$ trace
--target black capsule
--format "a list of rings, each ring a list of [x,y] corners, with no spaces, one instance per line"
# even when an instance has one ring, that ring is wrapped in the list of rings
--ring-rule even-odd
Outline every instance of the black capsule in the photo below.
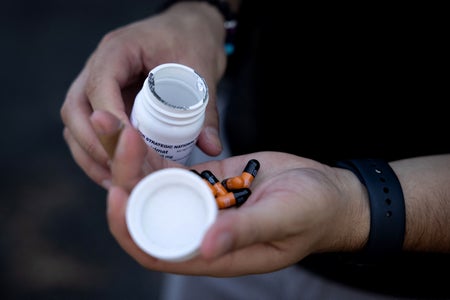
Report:
[[[247,164],[243,172],[246,172],[250,174],[254,177],[256,177],[256,175],[260,167],[260,165],[259,161],[255,159],[251,159]]]

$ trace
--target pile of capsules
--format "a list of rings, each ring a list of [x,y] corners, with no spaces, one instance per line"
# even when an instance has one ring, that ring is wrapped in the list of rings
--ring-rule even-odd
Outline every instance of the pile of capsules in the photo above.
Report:
[[[221,209],[241,205],[247,200],[251,193],[250,186],[260,167],[260,163],[255,159],[251,159],[247,164],[240,176],[228,178],[220,182],[211,171],[207,170],[199,173],[195,170],[190,170],[203,178],[210,188],[214,195],[219,208]]]

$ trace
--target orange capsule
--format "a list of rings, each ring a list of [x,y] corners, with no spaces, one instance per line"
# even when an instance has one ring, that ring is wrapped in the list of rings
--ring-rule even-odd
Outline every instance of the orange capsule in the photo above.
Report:
[[[215,196],[219,196],[226,195],[228,192],[221,182],[218,181],[218,180],[211,171],[207,170],[201,172],[201,177],[208,181],[211,186],[213,187],[214,193]]]
[[[237,176],[226,179],[222,181],[222,184],[226,189],[231,190],[235,190],[245,188],[249,188],[258,171],[260,167],[260,162],[255,159],[251,159],[247,164],[244,170],[240,176]]]
[[[217,192],[216,188],[212,185],[211,184],[209,181],[204,178],[203,177],[199,172],[193,169],[191,169],[191,171],[201,177],[204,181],[209,187],[214,196],[216,196]]]
[[[235,206],[239,206],[241,205],[247,200],[251,193],[250,189],[246,188],[244,188],[231,192],[229,192],[224,195],[223,195],[216,197],[216,201],[218,205],[219,209],[229,208],[230,207]]]

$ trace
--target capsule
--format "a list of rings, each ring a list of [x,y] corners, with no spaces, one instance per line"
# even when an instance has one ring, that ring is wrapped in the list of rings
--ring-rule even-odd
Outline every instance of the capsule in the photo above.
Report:
[[[251,193],[250,189],[246,188],[242,188],[244,189],[241,189],[226,193],[227,194],[216,197],[216,201],[219,208],[219,209],[223,209],[228,208],[234,206],[239,206],[241,205],[247,200]]]
[[[245,188],[249,188],[258,171],[260,167],[260,162],[255,159],[251,159],[247,164],[243,171],[241,175],[229,178],[222,181],[222,185],[228,190],[235,190]]]
[[[217,192],[217,189],[212,185],[211,184],[209,181],[204,178],[203,177],[199,172],[193,169],[189,170],[196,174],[204,180],[204,181],[208,186],[213,194],[213,196],[216,196]]]
[[[228,192],[224,186],[222,184],[214,175],[211,171],[207,170],[201,172],[201,177],[205,179],[212,187],[213,192],[215,196],[222,196],[227,194]]]

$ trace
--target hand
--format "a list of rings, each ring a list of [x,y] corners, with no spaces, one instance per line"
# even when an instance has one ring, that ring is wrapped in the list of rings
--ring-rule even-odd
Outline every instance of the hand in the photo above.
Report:
[[[350,171],[330,167],[308,159],[284,153],[274,152],[260,152],[247,155],[233,157],[219,161],[211,161],[190,167],[198,171],[209,170],[220,180],[239,175],[250,159],[257,159],[260,163],[260,168],[250,187],[252,194],[241,207],[222,209],[216,221],[206,234],[202,243],[199,256],[189,261],[173,263],[158,260],[146,254],[135,245],[128,232],[125,220],[126,203],[132,189],[148,172],[167,167],[184,167],[174,163],[163,160],[155,152],[148,149],[137,132],[129,126],[123,130],[112,165],[114,184],[108,191],[108,221],[111,232],[123,249],[143,266],[149,269],[174,273],[219,276],[233,276],[274,271],[297,262],[311,253],[329,251],[349,251],[361,249],[365,243],[369,230],[369,212],[365,190],[357,178]]]
[[[214,8],[204,3],[187,2],[176,4],[163,13],[128,25],[106,34],[96,49],[89,58],[84,68],[69,89],[61,109],[61,115],[64,125],[64,137],[76,162],[91,179],[108,189],[111,183],[111,173],[108,162],[110,159],[101,145],[89,119],[93,111],[100,110],[109,111],[121,120],[121,124],[130,125],[128,118],[134,99],[150,69],[164,62],[178,62],[194,68],[207,82],[210,93],[210,100],[206,111],[205,124],[196,144],[208,155],[219,155],[222,149],[218,133],[218,119],[216,103],[216,85],[225,70],[226,58],[223,48],[224,31],[222,18]],[[115,128],[106,128],[107,132]]]

